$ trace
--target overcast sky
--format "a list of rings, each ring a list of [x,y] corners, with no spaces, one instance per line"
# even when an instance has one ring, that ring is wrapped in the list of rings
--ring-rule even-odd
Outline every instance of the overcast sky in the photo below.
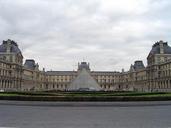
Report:
[[[168,41],[171,45],[171,0],[0,0],[0,41],[10,39],[15,40],[18,44],[22,52],[25,59],[34,59],[39,63],[40,68],[44,67],[48,70],[70,70],[77,69],[77,63],[84,60],[89,62],[92,70],[114,71],[115,70],[120,71],[122,68],[129,69],[131,63],[134,63],[135,60],[143,60],[146,66],[146,58],[153,44],[157,41],[161,40]]]

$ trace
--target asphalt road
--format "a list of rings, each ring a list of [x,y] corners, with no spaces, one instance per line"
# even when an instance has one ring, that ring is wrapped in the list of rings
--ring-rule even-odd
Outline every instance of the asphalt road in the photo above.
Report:
[[[0,101],[0,127],[35,128],[171,128],[171,101],[149,102],[41,102],[19,101]]]

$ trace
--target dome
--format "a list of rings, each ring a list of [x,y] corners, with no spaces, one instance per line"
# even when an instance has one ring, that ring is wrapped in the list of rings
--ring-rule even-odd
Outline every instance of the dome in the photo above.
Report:
[[[3,41],[3,42],[0,46],[0,52],[2,53],[7,51],[8,46],[10,46],[10,52],[13,53],[21,53],[20,49],[18,47],[17,43],[13,41],[8,39],[7,41]]]

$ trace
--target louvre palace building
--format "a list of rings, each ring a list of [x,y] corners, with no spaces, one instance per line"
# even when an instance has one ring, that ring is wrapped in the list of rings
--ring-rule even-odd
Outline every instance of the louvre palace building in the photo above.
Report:
[[[39,66],[34,59],[27,59],[23,63],[23,57],[22,53],[19,48],[18,44],[14,41],[8,39],[7,41],[3,41],[0,45],[0,90],[7,91],[49,91],[54,90],[59,91],[57,90],[64,91],[92,91],[90,90],[97,91],[128,91],[151,92],[160,91],[162,92],[171,91],[171,48],[167,42],[161,41],[155,43],[152,48],[147,57],[147,66],[144,66],[143,62],[140,60],[135,61],[134,64],[131,64],[129,71],[116,72],[112,71],[106,72],[108,71],[91,71],[89,63],[85,62],[78,63],[78,69],[75,71],[51,71],[39,70]]]

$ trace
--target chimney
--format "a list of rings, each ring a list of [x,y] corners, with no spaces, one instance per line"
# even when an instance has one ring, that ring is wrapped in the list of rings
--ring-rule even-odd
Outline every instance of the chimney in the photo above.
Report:
[[[45,68],[43,68],[43,72],[45,72]]]
[[[122,69],[122,73],[124,73],[124,69]]]
[[[11,40],[9,38],[7,41],[7,48],[6,52],[9,53],[11,52]]]
[[[37,70],[39,70],[39,65],[40,64],[36,63],[35,68]]]
[[[164,54],[164,43],[161,39],[161,41],[159,41],[160,50],[160,54]]]

